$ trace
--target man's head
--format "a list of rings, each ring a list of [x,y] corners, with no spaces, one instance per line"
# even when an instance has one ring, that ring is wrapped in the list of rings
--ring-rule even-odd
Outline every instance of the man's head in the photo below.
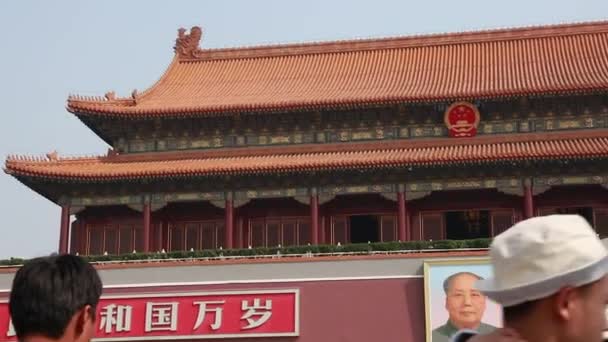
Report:
[[[529,341],[542,340],[577,342],[602,342],[602,331],[606,325],[604,311],[608,301],[608,252],[586,220],[577,215],[553,215],[529,219],[518,223],[495,238],[490,249],[494,279],[480,280],[476,285],[482,292],[503,306],[505,325],[518,329]]]
[[[16,274],[13,283],[10,296],[9,308],[14,328],[20,341],[32,337],[41,337],[49,339],[79,342],[88,342],[92,337],[95,331],[95,312],[102,290],[101,281],[95,269],[81,258],[71,255],[60,255],[33,259],[25,264]]]
[[[605,276],[599,280],[579,287],[571,286],[563,287],[555,293],[547,297],[503,308],[503,314],[505,322],[508,326],[521,325],[522,322],[532,324],[540,331],[544,329],[553,331],[564,341],[580,342],[589,341],[598,342],[603,341],[602,333],[606,326],[605,308],[608,303],[608,277]]]
[[[486,297],[473,287],[476,281],[483,278],[473,273],[467,272],[460,272],[450,276],[445,279],[443,286],[446,297],[445,307],[449,314],[450,322],[456,327],[460,329],[474,329],[478,327],[480,323],[486,307]]]

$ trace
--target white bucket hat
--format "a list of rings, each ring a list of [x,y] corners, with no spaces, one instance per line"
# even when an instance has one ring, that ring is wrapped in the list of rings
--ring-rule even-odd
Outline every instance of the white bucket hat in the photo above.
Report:
[[[579,215],[551,215],[528,219],[518,223],[496,237],[490,247],[490,254],[494,277],[476,282],[477,288],[491,299],[504,306],[510,306],[547,297],[555,293],[565,286],[580,286],[591,283],[602,278],[608,271],[608,251],[586,220]]]

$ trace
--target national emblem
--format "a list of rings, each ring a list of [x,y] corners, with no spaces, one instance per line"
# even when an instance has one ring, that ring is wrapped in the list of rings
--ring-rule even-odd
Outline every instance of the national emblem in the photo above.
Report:
[[[478,126],[480,119],[480,115],[478,109],[473,104],[466,102],[457,102],[448,107],[446,111],[445,110],[444,120],[451,137],[471,137],[476,135]]]

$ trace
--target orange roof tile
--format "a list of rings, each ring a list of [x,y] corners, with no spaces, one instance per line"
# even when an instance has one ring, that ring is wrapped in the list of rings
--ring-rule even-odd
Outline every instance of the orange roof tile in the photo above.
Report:
[[[5,172],[17,176],[26,176],[56,179],[76,179],[86,181],[110,180],[114,179],[157,178],[177,176],[230,175],[301,172],[327,170],[362,169],[430,165],[440,166],[461,163],[485,163],[494,161],[593,158],[608,158],[608,133],[605,129],[586,133],[584,137],[576,137],[580,132],[561,134],[520,135],[470,139],[440,139],[433,141],[422,141],[417,144],[404,141],[394,142],[392,148],[349,149],[345,145],[332,151],[324,152],[312,149],[308,152],[274,149],[263,150],[259,153],[254,149],[250,148],[243,152],[224,156],[185,154],[178,158],[160,155],[129,155],[67,159],[57,158],[35,159],[23,157],[10,157],[6,162]]]
[[[423,102],[561,93],[605,91],[608,87],[608,22],[587,23],[396,38],[227,49],[199,49],[200,29],[194,28],[189,36],[181,32],[176,44],[176,57],[157,83],[141,94],[134,93],[131,98],[117,98],[109,92],[105,98],[72,96],[68,100],[68,110],[81,115],[161,116],[166,115],[207,115],[231,112],[304,110],[410,102]]]

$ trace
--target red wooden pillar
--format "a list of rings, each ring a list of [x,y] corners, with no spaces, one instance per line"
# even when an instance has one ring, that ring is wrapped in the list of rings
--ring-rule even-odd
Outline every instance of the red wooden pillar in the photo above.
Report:
[[[59,254],[65,254],[69,252],[68,249],[69,243],[68,245],[69,240],[70,210],[70,205],[63,205],[61,208],[61,219],[60,228],[59,247],[59,251],[58,249]]]
[[[407,213],[405,191],[404,187],[400,185],[398,191],[397,195],[398,201],[398,241],[405,241],[410,240],[407,231],[407,219],[406,221]]]
[[[163,226],[164,228],[163,222],[161,219],[157,224],[157,232],[156,237],[157,241],[156,244],[156,248],[159,252],[160,251],[164,249],[163,234]]]
[[[250,232],[250,221],[249,217],[245,214],[242,215],[243,225],[243,248],[247,248],[251,245]]]
[[[323,215],[319,217],[319,244],[326,244],[326,231],[327,227],[326,223],[326,219],[324,215]]]
[[[526,179],[525,181],[524,179],[524,219],[526,219],[530,218],[534,216],[533,212],[534,208],[533,201],[532,184],[530,179]]]
[[[227,249],[233,249],[234,224],[234,215],[233,200],[231,196],[228,196],[225,203],[225,242],[223,247]]]
[[[146,201],[143,206],[143,249],[145,249],[141,252],[147,253],[150,251],[150,247],[151,225],[150,223],[151,219],[151,207],[149,201]]]
[[[78,218],[79,226],[76,228],[80,230],[79,239],[79,246],[78,250],[80,255],[81,254],[83,255],[87,254],[87,249],[88,233],[86,225],[86,221],[82,218]]]
[[[238,248],[246,248],[243,243],[243,218],[239,215],[237,216],[236,225],[236,236],[235,247]]]
[[[311,220],[311,245],[319,245],[319,210],[318,195],[316,189],[312,189],[310,200]]]

